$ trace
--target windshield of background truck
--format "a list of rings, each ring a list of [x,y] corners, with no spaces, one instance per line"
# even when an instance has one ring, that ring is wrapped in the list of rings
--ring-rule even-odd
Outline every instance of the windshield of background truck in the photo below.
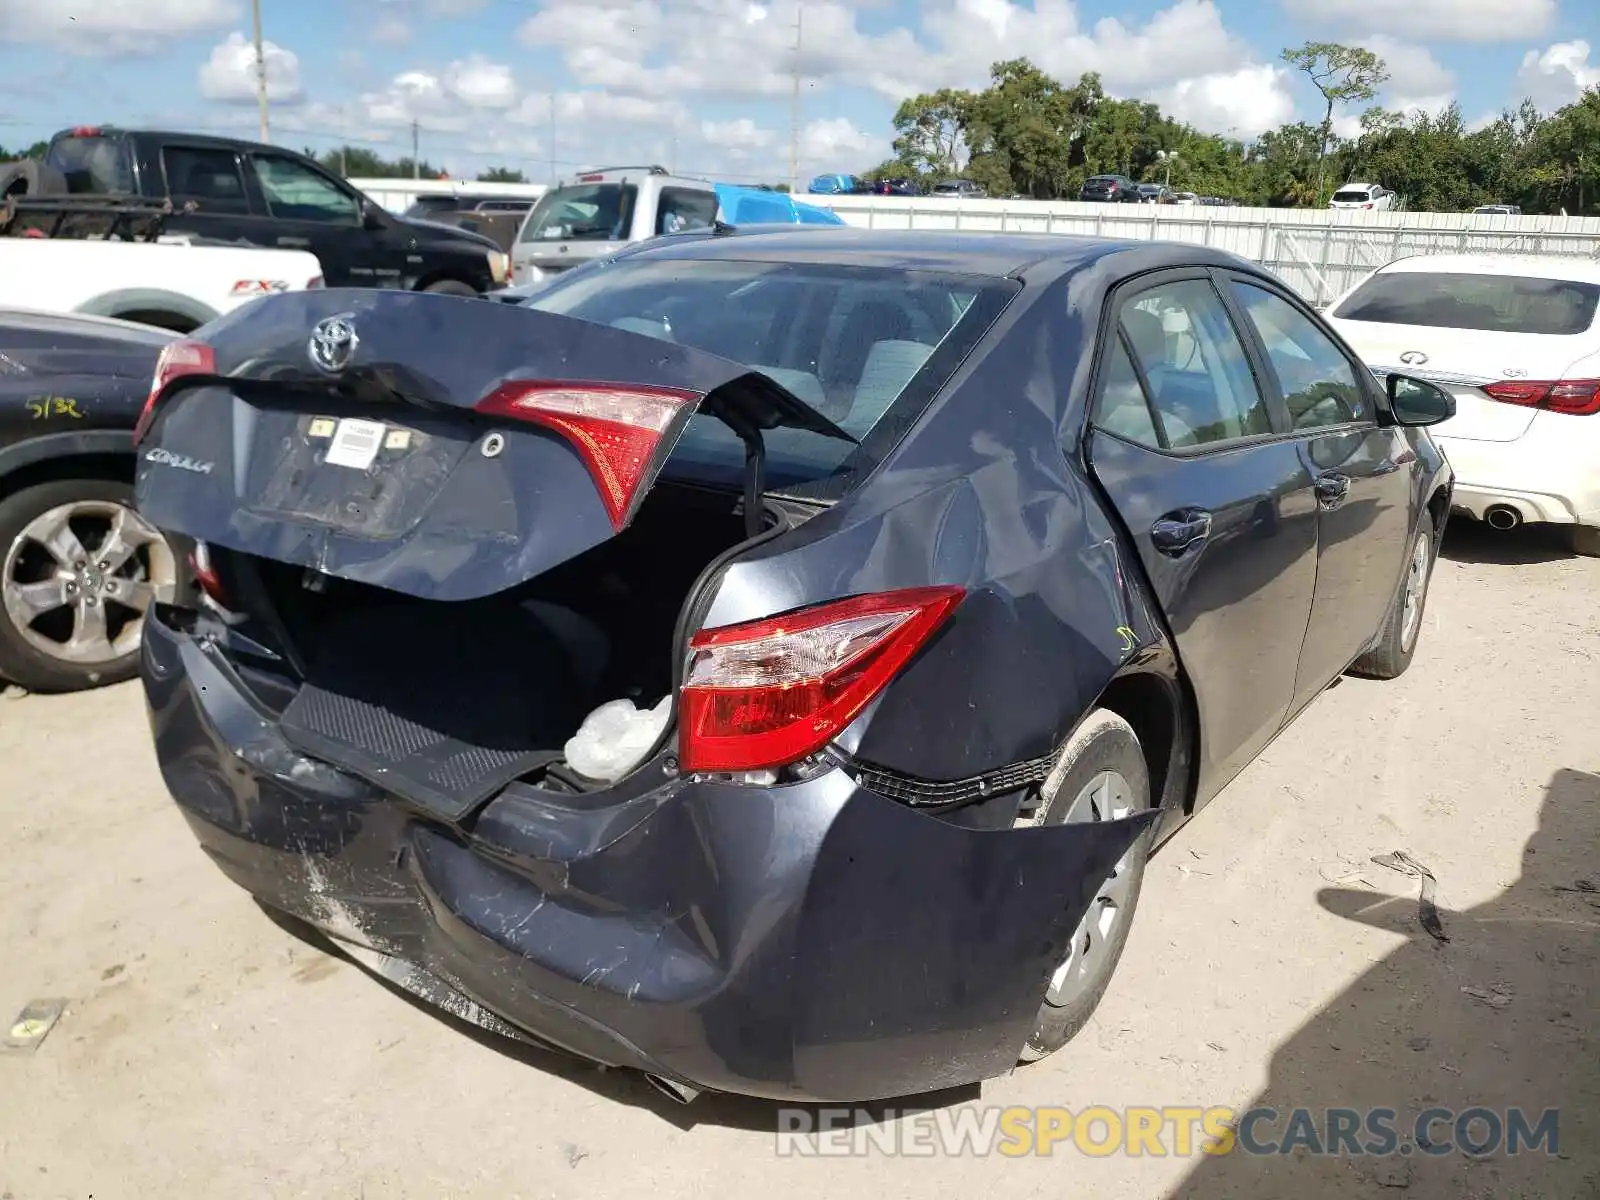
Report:
[[[585,240],[614,241],[626,240],[630,232],[637,189],[632,185],[613,183],[592,183],[559,187],[543,195],[530,212],[519,237],[522,242]]]
[[[1011,280],[872,268],[718,260],[624,259],[557,281],[524,301],[526,305],[684,344],[749,366],[768,376],[863,442],[882,422],[907,429],[1018,287]],[[803,430],[781,429],[765,433],[769,490],[833,496],[848,488],[840,473],[855,446]],[[664,474],[718,484],[736,484],[744,475],[744,447],[735,434],[715,418],[696,415],[677,446]],[[960,354],[928,361],[947,342],[961,346]]]
[[[135,191],[131,171],[122,140],[98,135],[57,137],[50,145],[45,161],[65,176],[69,192],[80,194],[130,193]]]

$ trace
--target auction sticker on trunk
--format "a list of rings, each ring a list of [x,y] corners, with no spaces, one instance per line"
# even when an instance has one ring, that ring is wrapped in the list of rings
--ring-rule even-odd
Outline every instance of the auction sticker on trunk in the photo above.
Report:
[[[384,423],[352,418],[340,419],[324,461],[328,464],[360,470],[365,470],[372,464],[382,444],[385,428]]]

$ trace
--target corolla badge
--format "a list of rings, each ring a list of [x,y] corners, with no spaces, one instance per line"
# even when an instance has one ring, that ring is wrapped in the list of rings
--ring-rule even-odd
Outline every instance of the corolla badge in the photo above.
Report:
[[[339,373],[349,366],[359,342],[354,326],[354,313],[342,313],[324,319],[316,325],[308,342],[308,355],[314,366],[327,373]]]
[[[144,453],[144,462],[167,466],[198,474],[209,475],[214,469],[214,462],[197,460],[187,456],[175,454],[157,446]]]
[[[1399,357],[1401,362],[1413,366],[1419,366],[1424,364],[1429,361],[1429,357],[1426,353],[1419,351],[1413,350],[1402,353]]]

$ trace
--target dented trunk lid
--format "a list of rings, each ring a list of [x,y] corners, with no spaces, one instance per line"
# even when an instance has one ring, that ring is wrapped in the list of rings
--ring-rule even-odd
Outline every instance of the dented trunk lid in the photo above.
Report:
[[[620,533],[695,411],[717,417],[749,438],[782,426],[853,439],[769,377],[739,363],[637,333],[533,309],[433,294],[350,289],[268,296],[203,328],[197,336],[215,353],[215,371],[178,378],[162,391],[140,447],[135,502],[157,527],[211,544],[431,600],[480,599],[528,580]],[[639,456],[623,466],[639,478],[629,509],[610,505],[618,480],[589,465],[607,434],[557,421],[543,425],[477,409],[488,397],[536,384],[582,389],[673,389],[682,405]]]

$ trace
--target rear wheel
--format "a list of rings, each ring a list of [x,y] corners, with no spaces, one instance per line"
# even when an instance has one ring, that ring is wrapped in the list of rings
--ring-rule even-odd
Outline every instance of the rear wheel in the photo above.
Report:
[[[57,480],[28,487],[0,501],[0,677],[35,691],[73,691],[127,679],[135,673],[144,613],[155,598],[170,598],[177,574],[174,556],[162,537],[132,509],[132,488],[108,479]]]
[[[1351,674],[1376,679],[1394,679],[1404,673],[1412,660],[1419,637],[1435,553],[1434,527],[1430,516],[1424,512],[1413,539],[1405,570],[1390,608],[1378,643],[1350,668]]]
[[[470,297],[475,297],[479,294],[474,288],[467,284],[459,281],[446,279],[435,282],[422,289],[430,293]]]
[[[1086,1024],[1102,998],[1126,944],[1154,834],[1154,826],[1134,843],[1095,893],[1095,897],[1071,939],[1066,957],[1054,970],[1021,1058],[1025,1062],[1036,1061],[1062,1047]],[[1135,731],[1124,719],[1106,709],[1096,709],[1075,731],[1046,783],[1040,805],[1031,817],[1019,819],[1018,828],[1123,819],[1151,806],[1148,768]]]

